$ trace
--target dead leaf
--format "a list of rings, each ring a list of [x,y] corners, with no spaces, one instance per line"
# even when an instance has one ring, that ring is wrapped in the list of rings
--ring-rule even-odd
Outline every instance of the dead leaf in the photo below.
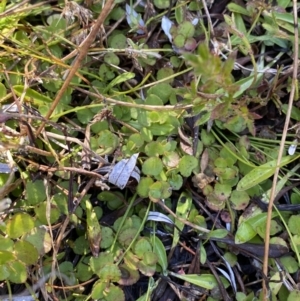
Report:
[[[215,179],[215,177],[210,177],[203,173],[200,173],[196,175],[192,178],[192,181],[195,187],[200,188],[201,190],[205,187],[210,183],[214,181]]]
[[[139,153],[137,153],[133,155],[128,159],[123,159],[116,164],[113,168],[112,172],[110,173],[108,181],[112,184],[113,184],[122,189],[125,187],[130,177],[131,177],[135,178],[139,183],[140,177],[140,170],[136,166],[136,162],[139,155]]]
[[[200,167],[201,172],[203,173],[208,165],[209,157],[208,151],[209,150],[205,149],[202,154],[201,158]]]

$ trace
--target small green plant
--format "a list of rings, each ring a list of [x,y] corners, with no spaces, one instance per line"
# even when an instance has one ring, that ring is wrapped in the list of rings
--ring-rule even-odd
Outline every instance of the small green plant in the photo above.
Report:
[[[283,199],[274,207],[270,228],[266,229],[267,207],[271,192],[271,179],[276,169],[282,125],[288,110],[286,99],[295,83],[290,78],[292,47],[296,40],[291,1],[279,0],[275,5],[258,1],[222,4],[211,1],[129,1],[70,1],[47,4],[24,1],[2,1],[0,8],[1,49],[0,70],[1,127],[0,132],[1,161],[7,174],[0,173],[0,270],[1,292],[15,298],[16,284],[22,284],[26,290],[43,280],[52,284],[43,291],[58,299],[83,300],[93,299],[111,301],[165,299],[157,296],[160,285],[169,283],[180,299],[247,300],[259,297],[249,287],[252,277],[233,267],[244,264],[236,254],[255,249],[255,256],[263,254],[266,235],[271,236],[268,282],[273,298],[281,301],[297,299],[297,284],[288,284],[286,275],[296,273],[299,262],[299,215],[291,210],[298,206],[300,193],[293,181],[298,178],[297,123],[300,119],[299,104],[294,100],[286,151],[292,144],[292,152],[285,152],[280,164],[280,178],[276,186],[277,196],[284,190],[291,204],[285,204]],[[224,23],[216,17],[220,8],[224,11]],[[212,260],[210,241],[217,241]],[[235,281],[234,273],[239,273],[245,284]],[[149,286],[140,285],[146,278]]]

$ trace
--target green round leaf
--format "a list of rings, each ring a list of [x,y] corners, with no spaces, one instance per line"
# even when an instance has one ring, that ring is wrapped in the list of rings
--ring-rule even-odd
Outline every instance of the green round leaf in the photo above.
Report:
[[[92,271],[90,267],[87,263],[80,261],[77,265],[75,274],[77,279],[83,282],[87,281],[87,280],[91,279],[94,273]]]
[[[48,234],[47,230],[41,227],[37,227],[35,228],[34,228],[28,233],[24,236],[24,240],[25,240],[31,243],[38,251],[38,255],[43,255],[49,252],[52,248],[51,238],[49,232]]]
[[[205,201],[208,207],[213,210],[216,211],[218,211],[224,208],[226,203],[226,199],[225,197],[221,195],[217,195],[213,193],[209,194],[208,193],[207,197]]]
[[[191,175],[193,169],[197,167],[198,163],[198,160],[194,157],[190,155],[185,155],[180,159],[179,166],[179,170],[182,175],[182,176],[187,177]]]
[[[81,236],[77,238],[74,243],[73,248],[74,253],[80,255],[88,254],[90,251],[88,240],[83,236]]]
[[[158,70],[157,75],[157,80],[164,80],[165,83],[169,83],[171,84],[173,82],[174,78],[169,78],[171,79],[166,80],[166,78],[171,77],[174,73],[173,69],[169,67],[165,67],[163,68]]]
[[[110,14],[110,18],[115,21],[119,21],[120,19],[124,17],[125,13],[125,11],[120,7],[115,7]]]
[[[102,207],[98,206],[94,206],[93,209],[96,215],[98,220],[99,220],[101,219],[103,215],[103,211]]]
[[[0,250],[8,251],[12,251],[13,250],[14,242],[13,240],[7,237],[3,237],[1,234],[0,239]]]
[[[152,135],[157,136],[159,136],[170,135],[174,129],[174,126],[171,124],[167,122],[163,124],[156,123],[149,126],[149,130],[150,130]],[[157,120],[158,123],[161,117],[162,116],[159,116],[155,115],[156,116],[158,117]],[[154,114],[150,116],[154,116]]]
[[[158,123],[160,120],[160,113],[155,111],[150,112],[148,113],[149,119],[151,123]]]
[[[141,273],[149,277],[153,276],[154,272],[155,274],[156,268],[156,264],[152,265],[150,265],[143,259],[142,261],[138,262],[138,269],[139,269]]]
[[[124,204],[121,198],[115,198],[115,199],[108,202],[107,201],[107,206],[110,210],[114,210],[119,208]]]
[[[50,26],[49,25],[48,29],[53,28],[53,31],[57,33],[60,30],[66,31],[65,30],[67,26],[67,23],[65,18],[62,18],[60,14],[52,14],[47,18],[47,22]]]
[[[227,162],[225,158],[219,157],[214,161],[214,163],[215,167],[222,168],[226,168],[227,166]]]
[[[130,136],[128,140],[127,145],[128,147],[130,144],[130,150],[138,149],[143,146],[144,142],[144,139],[143,139],[141,134],[137,133],[135,133]]]
[[[247,126],[245,121],[242,117],[238,116],[234,116],[227,120],[228,121],[224,123],[224,127],[233,132],[239,133],[239,132],[243,131],[246,127]]]
[[[163,105],[162,99],[158,96],[157,95],[148,93],[147,97],[145,101],[146,104],[151,105],[155,105],[160,106],[158,105]],[[158,111],[154,111],[149,113],[159,113],[157,114],[163,113]]]
[[[163,145],[163,143],[157,141],[153,141],[149,143],[145,146],[145,152],[149,157],[162,155],[165,151],[165,145]]]
[[[95,123],[91,125],[91,130],[92,132],[97,134],[102,131],[108,129],[108,124],[107,120],[102,120],[104,121],[95,122]]]
[[[288,222],[288,226],[292,234],[296,235],[300,235],[300,216],[299,214],[297,215],[293,215],[290,217]]]
[[[201,227],[206,228],[207,228],[207,224],[205,219],[204,216],[198,215],[197,215],[190,221],[193,223]]]
[[[160,159],[156,157],[150,157],[143,163],[142,168],[142,172],[146,175],[150,175],[155,176],[159,175],[162,171],[163,169],[163,165]]]
[[[110,48],[121,49],[125,49],[127,46],[127,40],[126,36],[120,33],[118,34],[111,35],[111,37],[112,38],[108,39],[109,46]]]
[[[100,245],[101,249],[105,249],[109,248],[112,244],[114,240],[114,233],[112,229],[108,227],[101,227],[101,241]]]
[[[4,281],[5,280],[9,277],[10,273],[7,266],[5,265],[0,265],[0,281]],[[1,252],[0,255],[1,257]]]
[[[96,152],[100,155],[109,154],[113,153],[119,144],[119,140],[117,136],[113,134],[110,130],[105,130],[101,132],[100,135],[99,139],[97,141],[97,147]]]
[[[85,110],[80,110],[76,112],[77,117],[80,122],[85,125],[86,124],[87,124],[91,121],[95,114],[89,109],[83,109]]]
[[[123,197],[121,193],[109,191],[102,191],[102,192],[98,194],[97,199],[101,201],[110,202],[115,200],[116,199],[120,199],[122,202],[123,198]]]
[[[138,184],[137,189],[137,193],[138,193],[140,197],[148,197],[149,192],[149,188],[153,183],[154,182],[151,178],[147,177],[148,178],[143,177]]]
[[[174,173],[173,172],[170,178],[168,178],[168,181],[173,191],[174,190],[178,190],[182,187],[183,181],[182,177],[181,176],[181,175]]]
[[[291,255],[286,255],[281,258],[280,261],[283,266],[288,273],[294,273],[298,271],[298,264],[294,257],[290,256]]]
[[[107,284],[106,283],[101,281],[97,281],[93,286],[92,291],[92,295],[91,293],[92,298],[96,300],[103,299],[104,297],[104,292],[106,288]]]
[[[35,181],[28,181],[26,185],[26,203],[29,205],[35,205],[39,203],[44,201],[46,198],[45,188],[44,184],[42,180],[39,180]]]
[[[0,266],[1,266],[12,261],[15,261],[16,259],[16,258],[13,253],[14,252],[6,251],[2,250],[4,251],[0,251]]]
[[[4,84],[0,83],[0,99],[4,98],[5,97],[7,93],[6,88]]]
[[[7,267],[8,271],[10,274],[8,279],[13,282],[16,283],[23,283],[26,281],[27,277],[27,273],[25,264],[24,264],[19,261],[15,261],[13,262],[8,264]]]
[[[19,30],[14,33],[14,38],[23,44],[23,45],[31,43],[30,42],[30,38],[29,40],[27,33],[25,32],[27,31]]]
[[[293,239],[293,244],[291,244],[292,249],[294,252],[298,252],[299,254],[300,250],[300,237],[299,235],[295,235],[291,238]]]
[[[148,239],[144,238],[140,238],[136,243],[134,247],[134,252],[139,258],[143,258],[145,252],[151,252],[152,250],[152,246]]]
[[[233,206],[233,209],[238,210],[243,210],[248,206],[250,199],[250,198],[247,192],[243,191],[240,191],[234,190],[231,195],[230,200]]]
[[[153,1],[156,8],[160,9],[164,9],[169,8],[170,4],[170,1],[168,0],[155,0]]]
[[[298,290],[294,290],[296,291],[292,291],[289,295],[287,299],[287,301],[296,301],[300,300],[300,291]]]
[[[41,222],[43,224],[47,225],[48,223],[46,216],[47,214],[47,201],[40,203],[35,206],[35,210],[34,208],[37,217]],[[58,219],[60,216],[60,211],[54,203],[51,203],[49,207],[50,223],[51,224],[55,223]]]
[[[111,284],[107,290],[106,288],[106,292],[105,299],[107,301],[125,301],[125,296],[123,291],[120,287],[112,285]]]
[[[134,228],[139,229],[141,225],[142,221],[138,216],[134,215],[131,215],[133,216],[127,218],[124,224],[123,221],[123,217],[118,218],[115,222],[113,226],[113,229],[117,232],[119,231],[120,227],[122,227],[122,231],[129,228]]]
[[[169,85],[171,84],[165,83],[159,83],[151,87],[148,91],[149,95],[152,94],[156,95],[162,100],[164,104],[168,101],[171,94],[173,90],[172,86]]]
[[[226,199],[230,196],[231,192],[231,186],[229,185],[217,183],[216,184],[214,188],[215,194],[222,199],[222,198]]]
[[[150,186],[149,191],[149,197],[154,201],[158,200],[159,199],[165,199],[171,196],[172,190],[168,182],[158,181],[156,182]]]
[[[105,281],[118,282],[121,277],[121,272],[117,265],[113,264],[106,264],[103,268],[96,272],[96,273],[101,280]]]
[[[170,59],[170,61],[173,67],[178,68],[180,65],[181,64],[181,60],[176,56],[172,56]]]
[[[126,247],[130,245],[132,242],[138,231],[138,228],[127,228],[127,229],[120,231],[120,233],[118,237],[118,240],[122,245]]]
[[[157,255],[153,252],[145,252],[143,255],[143,261],[145,264],[153,266],[154,265],[157,263],[158,259]]]
[[[191,22],[187,21],[182,22],[184,23],[179,24],[177,31],[177,33],[182,35],[186,38],[192,38],[195,32],[195,28],[194,26]]]
[[[65,261],[59,264],[59,268],[60,272],[66,275],[70,275],[74,270],[73,263],[69,261]]]
[[[183,48],[185,44],[186,36],[185,38],[182,34],[178,34],[174,37],[173,41],[174,45],[178,48]]]
[[[114,260],[113,254],[105,253],[104,254],[103,252],[99,254],[98,258],[92,257],[90,257],[90,266],[93,272],[95,273],[101,269],[107,264],[111,264],[115,261]]]
[[[282,231],[282,228],[280,224],[275,220],[271,220],[270,231],[270,235],[272,235],[272,236]],[[265,237],[266,229],[265,225],[261,225],[256,228],[256,229],[259,235],[264,239]]]
[[[215,174],[221,178],[223,182],[223,180],[230,180],[235,178],[238,172],[238,170],[236,166],[232,166],[232,168],[226,167],[228,168],[214,168],[214,170]]]
[[[111,69],[110,67],[105,64],[102,64],[99,69],[99,76],[105,80],[106,81],[113,80],[111,79],[115,78],[115,74]],[[103,88],[105,88],[104,86]]]
[[[7,235],[11,238],[17,238],[27,233],[32,229],[34,228],[34,221],[32,217],[26,213],[16,213],[7,223]]]
[[[39,255],[37,249],[30,243],[26,241],[22,240],[21,241],[17,241],[15,244],[14,249],[16,256],[21,262],[26,264],[27,265],[31,265],[37,262]]]
[[[120,60],[118,56],[114,53],[113,52],[109,52],[104,55],[104,62],[106,62],[106,63],[118,66],[120,64]]]

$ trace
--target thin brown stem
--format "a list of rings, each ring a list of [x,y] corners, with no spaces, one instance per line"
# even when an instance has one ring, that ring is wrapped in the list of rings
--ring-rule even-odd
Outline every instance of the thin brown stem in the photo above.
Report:
[[[94,40],[95,40],[96,36],[104,22],[107,16],[110,12],[114,5],[114,0],[108,0],[105,4],[89,35],[87,37],[79,47],[79,54],[75,60],[74,64],[69,73],[62,87],[57,94],[45,118],[48,120],[51,116],[58,104],[64,93],[68,87],[73,77],[76,73],[80,67],[83,60],[88,52],[89,49]],[[37,131],[37,137],[41,132],[47,122],[43,122]]]
[[[266,224],[265,245],[264,259],[263,266],[263,274],[267,277],[264,277],[263,282],[263,300],[267,301],[269,293],[267,280],[268,270],[269,249],[270,239],[270,231],[272,215],[273,204],[276,196],[276,188],[278,176],[280,168],[280,164],[284,149],[287,133],[289,126],[290,118],[296,90],[297,84],[298,60],[298,51],[299,53],[298,44],[298,40],[297,1],[293,0],[294,24],[294,37],[295,35],[294,50],[293,75],[291,89],[289,97],[288,110],[287,110],[285,122],[280,146],[278,155],[277,166],[275,170],[273,181],[268,208],[268,211]]]

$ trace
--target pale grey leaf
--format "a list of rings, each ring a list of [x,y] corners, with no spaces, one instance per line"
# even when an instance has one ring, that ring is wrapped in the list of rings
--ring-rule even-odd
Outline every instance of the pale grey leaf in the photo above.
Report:
[[[12,202],[10,198],[5,198],[1,200],[0,201],[0,213],[9,208],[10,207]]]
[[[171,43],[173,39],[170,33],[170,30],[174,23],[169,19],[165,16],[163,16],[162,19],[161,25],[162,29],[169,39],[169,40]]]
[[[137,153],[133,155],[128,159],[123,159],[114,166],[112,172],[110,173],[108,181],[112,184],[113,184],[122,189],[125,187],[130,177],[133,176],[132,174],[135,168],[137,159],[139,154]],[[137,176],[135,173],[139,172],[135,170],[134,177],[137,178]]]
[[[10,166],[9,165],[9,164],[4,163],[0,163],[0,173],[10,173],[12,170]],[[13,171],[17,171],[17,168],[15,167],[13,167]]]
[[[223,274],[230,282],[235,293],[236,291],[237,293],[237,287],[234,273],[231,266],[230,265],[226,259],[222,256],[221,256],[228,270],[229,274],[229,275],[226,273],[228,276],[228,278]],[[222,271],[221,272],[222,274]]]
[[[145,34],[144,30],[140,28],[144,28],[145,26],[145,24],[140,14],[137,13],[132,7],[127,4],[126,5],[126,18],[127,22],[131,28],[135,28],[136,26],[140,27],[135,31],[139,34]]]
[[[147,221],[151,221],[162,222],[174,225],[174,223],[169,217],[162,213],[158,212],[149,211],[148,218],[147,216]]]

